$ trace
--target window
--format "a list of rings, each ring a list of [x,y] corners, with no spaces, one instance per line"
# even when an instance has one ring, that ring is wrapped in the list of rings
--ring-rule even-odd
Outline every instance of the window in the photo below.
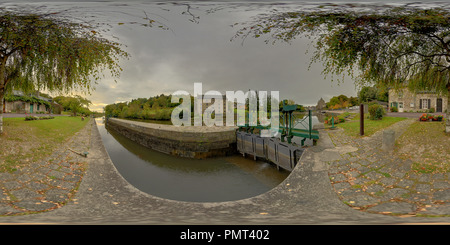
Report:
[[[418,108],[423,109],[430,109],[430,99],[420,99],[420,107]]]

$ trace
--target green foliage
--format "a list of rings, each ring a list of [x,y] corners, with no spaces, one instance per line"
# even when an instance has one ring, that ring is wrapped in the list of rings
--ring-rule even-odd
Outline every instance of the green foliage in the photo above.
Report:
[[[346,108],[352,106],[354,106],[358,104],[358,99],[354,97],[350,97],[350,98],[345,95],[338,95],[340,96],[336,96],[332,97],[328,103],[326,103],[327,108],[330,109],[337,109]]]
[[[324,123],[330,125],[337,124],[341,122],[343,122],[343,120],[341,121],[339,117],[335,116],[331,116],[326,118],[325,117]]]
[[[171,103],[171,95],[167,96],[163,94],[157,96],[148,98],[149,99],[143,98],[134,99],[130,102],[123,102],[107,105],[104,109],[106,116],[124,118],[136,119],[159,120],[171,120],[171,113],[174,107],[178,106],[181,103]]]
[[[303,105],[297,105],[297,111],[303,112],[306,111],[306,110]]]
[[[54,98],[54,101],[61,105],[65,111],[71,111],[75,117],[78,114],[90,115],[91,113],[89,109],[87,108],[91,103],[92,102],[78,95],[77,95],[73,97],[67,96],[58,96]]]
[[[399,7],[377,8],[373,11],[354,10],[350,7],[345,9],[330,5],[325,9],[290,12],[273,11],[273,14],[257,16],[251,24],[238,31],[236,36],[244,39],[249,36],[257,38],[268,33],[274,42],[280,40],[289,42],[299,36],[304,36],[315,39],[315,52],[311,62],[322,62],[324,66],[324,74],[351,76],[361,85],[373,83],[397,89],[406,85],[413,90],[431,89],[447,94],[450,89],[450,44],[448,40],[450,33],[450,14],[448,10],[438,8],[428,9],[409,7]]]
[[[86,22],[74,22],[72,18],[63,17],[57,13],[48,13],[44,14],[30,13],[24,10],[18,11],[9,11],[2,8],[0,14],[0,107],[6,91],[19,90],[27,92],[38,90],[56,91],[66,93],[75,89],[90,92],[92,88],[91,80],[95,82],[103,75],[105,70],[110,70],[112,77],[118,77],[122,69],[119,65],[119,59],[128,57],[128,53],[122,50],[119,43],[104,38],[96,31],[96,27]],[[0,134],[3,134],[2,120],[0,118]]]
[[[128,54],[120,49],[120,44],[103,38],[90,26],[85,23],[79,24],[55,15],[44,15],[24,13],[16,13],[3,10],[0,16],[0,32],[2,48],[0,52],[5,61],[0,62],[0,67],[4,74],[0,82],[0,91],[5,87],[26,90],[36,89],[41,90],[68,92],[75,88],[91,90],[91,79],[97,80],[105,69],[110,70],[112,75],[117,77],[121,69],[118,64],[119,57],[128,57]]]
[[[373,104],[368,107],[369,115],[369,119],[374,120],[381,120],[385,114],[385,111],[381,105],[377,104]]]
[[[52,105],[49,102],[38,98],[34,96],[22,96],[9,94],[4,97],[5,101],[11,102],[16,101],[22,101],[31,103],[35,103],[42,104],[49,107]]]
[[[408,118],[398,117],[383,117],[383,119],[381,120],[365,120],[364,125],[364,135],[366,136],[370,136],[374,134],[376,132],[392,125],[393,124],[406,119]],[[344,129],[344,133],[353,136],[359,136],[360,130],[360,124],[359,120],[355,120],[341,124],[339,124],[339,127]]]
[[[48,161],[52,153],[59,148],[64,146],[63,144],[87,124],[89,120],[83,121],[76,117],[59,116],[51,120],[41,120],[25,121],[24,118],[5,118],[5,129],[8,133],[1,136],[0,145],[0,159],[4,160],[0,166],[0,172],[11,171],[21,168],[20,166],[28,166],[29,164],[44,161]]]
[[[27,116],[26,118],[25,116],[25,121],[41,120],[51,119],[55,119],[54,118],[53,116],[43,116],[39,117],[33,116]]]
[[[387,102],[388,100],[388,92],[384,89],[380,89],[374,86],[363,86],[359,92],[358,94],[359,100],[361,103],[364,102],[369,102],[375,100]]]
[[[376,100],[377,96],[377,91],[375,87],[370,87],[366,86],[360,89],[359,94],[358,94],[360,102],[368,102],[374,100]]]

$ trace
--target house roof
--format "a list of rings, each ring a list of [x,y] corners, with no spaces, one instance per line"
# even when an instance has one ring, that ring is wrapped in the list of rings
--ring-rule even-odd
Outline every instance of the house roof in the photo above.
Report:
[[[12,93],[13,95],[22,96],[28,95],[29,96],[33,96],[37,98],[48,102],[52,102],[54,100],[51,98],[49,98],[38,95],[37,97],[36,95],[29,93],[31,94],[26,94],[22,91],[18,90],[13,90]]]

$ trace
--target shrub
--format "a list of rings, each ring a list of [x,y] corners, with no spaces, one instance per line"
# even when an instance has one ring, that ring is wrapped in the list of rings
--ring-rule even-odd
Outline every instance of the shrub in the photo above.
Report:
[[[26,118],[25,116],[25,121],[38,120],[38,117],[32,116],[27,116]]]
[[[378,104],[372,104],[374,105],[370,105],[368,109],[369,113],[369,119],[374,120],[381,120],[385,112],[382,106]]]
[[[38,118],[40,119],[39,120],[51,119],[55,118],[52,116],[43,116]]]
[[[52,119],[55,117],[51,116],[44,116],[40,117],[32,116],[27,116],[26,118],[25,116],[25,121],[39,120]]]
[[[390,110],[392,112],[398,112],[398,108],[396,107],[391,107]]]
[[[332,125],[334,123],[334,124],[338,124],[340,121],[340,119],[339,118],[335,116],[335,117],[331,117],[333,116],[326,118],[324,122],[326,123],[324,124]],[[334,122],[333,122],[333,118],[334,118]]]

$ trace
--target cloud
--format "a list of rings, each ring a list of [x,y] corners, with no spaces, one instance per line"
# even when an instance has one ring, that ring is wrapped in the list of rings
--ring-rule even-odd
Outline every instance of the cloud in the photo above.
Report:
[[[321,66],[316,64],[309,70],[310,55],[304,55],[310,41],[299,39],[290,44],[280,43],[273,45],[264,43],[262,39],[248,39],[242,46],[240,40],[230,42],[230,38],[236,33],[237,29],[229,26],[233,23],[247,21],[249,17],[258,13],[255,9],[248,11],[244,8],[232,12],[226,11],[220,11],[209,15],[205,15],[206,8],[194,12],[200,16],[198,23],[193,23],[180,13],[186,10],[186,6],[178,6],[168,5],[163,7],[171,11],[162,10],[152,5],[147,5],[145,11],[164,18],[171,31],[166,31],[136,27],[115,28],[115,33],[127,46],[132,58],[124,63],[124,71],[120,80],[114,88],[110,86],[101,92],[107,91],[114,98],[128,98],[151,97],[162,93],[169,94],[181,88],[189,92],[193,92],[193,84],[200,81],[203,85],[203,92],[210,90],[217,90],[221,92],[253,89],[268,91],[279,91],[282,98],[294,99],[299,104],[315,104],[321,97],[328,99],[335,95],[344,94],[355,97],[354,85],[350,82],[338,86],[321,75]]]

